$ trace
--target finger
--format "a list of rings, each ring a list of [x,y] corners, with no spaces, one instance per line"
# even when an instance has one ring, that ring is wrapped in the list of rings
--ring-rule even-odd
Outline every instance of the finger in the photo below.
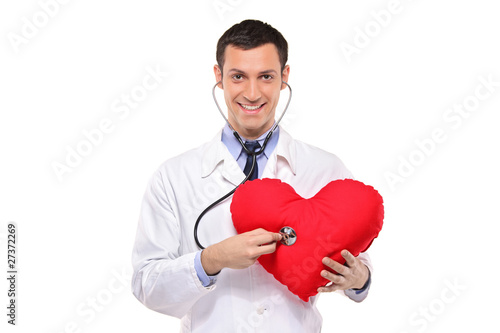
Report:
[[[344,275],[348,273],[349,268],[330,258],[326,257],[324,259],[323,257],[322,263],[333,270],[339,274]]]
[[[282,239],[282,235],[279,233],[272,233],[273,241],[276,242],[280,241]]]
[[[260,246],[275,243],[280,240],[282,236],[278,233],[265,232],[265,233],[257,235],[255,237],[253,240],[255,245]]]
[[[320,287],[316,290],[320,293],[333,292],[337,290],[339,290],[342,288],[339,285],[333,284],[329,286],[326,286]]]
[[[345,279],[342,275],[336,274],[327,270],[322,270],[320,274],[321,274],[322,277],[327,279],[335,284],[342,284],[345,280]]]
[[[249,234],[253,235],[257,235],[269,233],[268,231],[262,228],[258,228],[247,232]]]
[[[347,250],[343,250],[341,253],[342,257],[347,260],[346,261],[348,266],[351,267],[355,266],[357,262],[356,263],[356,258]]]
[[[275,242],[259,246],[257,250],[256,249],[256,254],[259,256],[265,254],[267,254],[275,252],[277,243]]]
[[[266,235],[271,234],[272,236],[272,240],[270,241],[277,241],[281,240],[282,236],[280,233],[276,233],[270,232],[262,228],[258,228],[248,232],[249,233],[253,235]]]

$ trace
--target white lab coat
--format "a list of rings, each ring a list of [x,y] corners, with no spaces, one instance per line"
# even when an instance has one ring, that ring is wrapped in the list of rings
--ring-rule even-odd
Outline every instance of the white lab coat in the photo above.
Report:
[[[304,302],[282,285],[258,263],[246,269],[223,269],[218,276],[217,284],[206,288],[202,286],[194,267],[194,257],[198,249],[193,237],[193,227],[198,216],[204,208],[239,184],[245,178],[243,173],[223,143],[220,131],[214,139],[198,148],[168,160],[154,173],[147,188],[142,205],[133,255],[134,274],[132,281],[133,294],[148,308],[181,319],[181,332],[229,332],[320,332],[322,318],[315,305],[317,296],[311,298],[309,302]],[[278,178],[292,186],[300,196],[310,198],[329,182],[336,179],[351,178],[351,174],[336,156],[291,138],[284,130],[280,129],[279,141],[263,172],[262,178]],[[200,242],[206,247],[236,234],[230,215],[231,197],[206,214],[200,224],[198,233]],[[358,257],[371,269],[371,264],[368,256],[363,253]]]

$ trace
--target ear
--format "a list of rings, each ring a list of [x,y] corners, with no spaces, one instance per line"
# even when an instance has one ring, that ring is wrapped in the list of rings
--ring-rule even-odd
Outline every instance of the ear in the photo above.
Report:
[[[282,73],[282,81],[284,81],[288,83],[288,81],[290,70],[290,66],[288,65],[286,65]],[[282,84],[281,90],[282,90],[288,87],[284,84]]]
[[[222,89],[223,89],[222,78],[222,71],[218,65],[214,65],[214,71],[216,82],[222,82],[217,86]]]

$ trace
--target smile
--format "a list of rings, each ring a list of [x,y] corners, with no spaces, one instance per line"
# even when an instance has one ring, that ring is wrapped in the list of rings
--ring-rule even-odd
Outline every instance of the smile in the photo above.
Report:
[[[262,108],[265,104],[266,103],[259,105],[247,105],[238,103],[242,108],[248,111],[256,111]]]

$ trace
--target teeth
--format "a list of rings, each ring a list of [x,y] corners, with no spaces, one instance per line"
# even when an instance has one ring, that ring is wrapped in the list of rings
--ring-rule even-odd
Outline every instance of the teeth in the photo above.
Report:
[[[240,104],[243,108],[247,110],[252,111],[259,109],[261,106],[262,108],[262,105],[252,106],[248,105]]]

